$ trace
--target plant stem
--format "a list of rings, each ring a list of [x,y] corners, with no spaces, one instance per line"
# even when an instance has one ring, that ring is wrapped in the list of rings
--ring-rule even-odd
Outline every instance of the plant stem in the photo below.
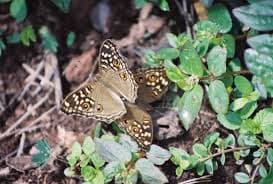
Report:
[[[260,166],[261,165],[257,165],[255,168],[255,169],[252,174],[250,181],[251,181],[250,184],[254,184],[255,178],[255,177]]]
[[[231,76],[244,74],[248,74],[252,73],[248,70],[242,70],[240,71],[228,72],[220,76],[216,77],[211,74],[211,75],[204,77],[203,77],[199,79],[203,81],[206,80],[210,80],[210,81],[222,78],[225,76]]]
[[[222,152],[218,152],[214,154],[207,156],[209,157],[203,158],[199,161],[202,162],[203,162],[212,158],[220,155],[223,154],[236,151],[245,150],[251,148],[249,147],[235,147],[237,148],[233,148],[221,151]]]

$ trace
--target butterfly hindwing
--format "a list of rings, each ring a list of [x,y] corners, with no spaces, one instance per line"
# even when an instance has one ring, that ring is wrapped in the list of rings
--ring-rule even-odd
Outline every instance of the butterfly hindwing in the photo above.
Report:
[[[136,97],[137,99],[137,92],[138,86],[131,71],[129,70],[127,65],[125,61],[121,55],[119,53],[115,45],[112,41],[108,39],[109,40],[105,40],[101,47],[100,52],[100,62],[99,69],[102,75],[101,81],[107,86],[130,102],[134,104]]]
[[[80,115],[90,118],[92,118],[103,121],[109,123],[119,118],[126,113],[125,105],[119,96],[110,90],[108,90],[105,86],[98,82],[94,81],[87,84],[71,93],[64,99],[62,103],[61,110],[67,114]]]
[[[138,106],[133,104],[126,103],[126,105],[127,113],[121,118],[117,120],[117,123],[119,127],[125,130],[127,134],[131,136],[142,148],[147,148],[152,143],[153,135],[153,126],[151,117],[148,113],[143,110]]]
[[[139,100],[146,103],[151,103],[160,99],[165,93],[168,89],[169,81],[167,77],[165,69],[163,67],[159,67],[157,68],[146,68],[140,69],[134,72],[134,76],[136,81],[139,86],[138,93],[138,100]]]

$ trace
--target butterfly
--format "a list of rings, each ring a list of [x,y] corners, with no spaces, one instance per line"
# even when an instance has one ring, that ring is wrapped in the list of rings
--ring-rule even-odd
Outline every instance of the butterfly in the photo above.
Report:
[[[150,115],[138,105],[134,104],[138,95],[149,103],[159,98],[167,86],[166,77],[164,77],[164,72],[163,68],[154,68],[138,70],[133,74],[129,69],[125,61],[118,51],[117,47],[111,40],[107,39],[103,43],[100,49],[98,73],[93,81],[90,81],[70,93],[62,102],[61,109],[65,114],[80,115],[109,123],[110,123],[116,120],[119,127],[123,129],[133,138],[134,138],[141,147],[147,147],[151,144],[153,136],[153,130],[152,121]]]

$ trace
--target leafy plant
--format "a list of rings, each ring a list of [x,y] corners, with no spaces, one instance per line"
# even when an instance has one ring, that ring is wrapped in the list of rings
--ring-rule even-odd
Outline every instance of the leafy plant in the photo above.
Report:
[[[37,39],[34,31],[31,25],[26,27],[25,27],[20,34],[20,39],[23,44],[23,45],[27,46],[31,46],[30,45],[31,40],[32,42],[36,42]]]
[[[58,44],[58,43],[55,37],[49,30],[46,26],[42,26],[39,30],[39,33],[42,39],[42,44],[44,48],[53,52],[57,52]]]
[[[166,177],[159,169],[156,165],[162,165],[171,157],[170,153],[166,150],[156,145],[152,145],[150,150],[147,154],[147,158],[143,158],[143,153],[139,151],[137,143],[132,141],[130,137],[124,134],[121,134],[117,137],[110,135],[105,135],[100,138],[95,138],[94,142],[91,137],[86,137],[82,145],[77,142],[73,144],[71,153],[67,157],[70,168],[65,169],[65,176],[72,176],[81,175],[85,181],[85,183],[94,183],[99,184],[108,183],[115,179],[115,183],[137,183],[141,176],[142,183],[150,184],[165,183],[168,181]]]
[[[151,2],[158,6],[161,10],[165,11],[169,11],[169,5],[167,1],[168,0],[134,0],[136,8],[139,8],[143,7],[146,3]]]
[[[24,0],[12,0],[11,4],[10,5],[10,12],[11,16],[15,18],[18,22],[21,22],[26,18],[27,14],[27,8],[26,1]]]

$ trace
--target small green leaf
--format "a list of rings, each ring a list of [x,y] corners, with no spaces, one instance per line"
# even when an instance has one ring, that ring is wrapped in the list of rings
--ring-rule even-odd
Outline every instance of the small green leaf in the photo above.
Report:
[[[259,175],[264,178],[267,176],[267,171],[263,164],[260,164],[259,171]]]
[[[167,60],[165,60],[164,63],[164,65],[166,69],[166,73],[168,77],[171,81],[176,83],[177,82],[186,78],[186,75],[182,73],[178,67],[171,61]]]
[[[264,139],[269,142],[273,142],[273,110],[270,108],[266,108],[264,109],[259,111],[256,115],[254,119],[257,122],[261,124],[262,131]]]
[[[248,183],[250,180],[249,174],[248,176],[246,173],[240,172],[236,172],[238,173],[234,173],[236,174],[234,175],[237,182],[242,183]]]
[[[156,145],[152,144],[148,153],[147,154],[147,159],[153,163],[153,164],[157,165],[161,165],[165,163],[166,161],[170,159],[171,155],[169,151],[160,147]]]
[[[193,148],[193,153],[198,156],[202,158],[207,157],[208,155],[208,151],[206,147],[202,144],[197,143],[193,145],[192,150]]]
[[[35,146],[38,151],[39,152],[33,155],[32,156],[32,162],[36,164],[38,166],[40,166],[46,164],[49,159],[51,155],[51,149],[47,141],[45,140],[40,140],[36,142]]]
[[[167,33],[166,35],[169,43],[172,47],[177,48],[178,48],[178,39],[176,35],[172,33]]]
[[[24,45],[26,46],[30,46],[30,41],[35,42],[36,42],[36,35],[31,25],[28,25],[30,26],[25,27],[20,34],[20,39],[23,44]]]
[[[230,105],[230,109],[233,111],[237,111],[241,109],[246,106],[246,105],[249,101],[249,99],[244,97],[245,98],[239,98],[234,100]]]
[[[88,165],[91,159],[91,157],[84,154],[83,153],[80,157],[80,167],[84,167]],[[71,161],[71,160],[68,156],[69,160],[69,164],[70,162],[72,166],[74,166],[75,162],[74,164],[74,160],[72,160],[72,164]]]
[[[91,156],[92,163],[93,163],[96,169],[98,169],[102,167],[105,163],[105,161],[100,157],[101,156],[96,153],[93,153]]]
[[[238,144],[241,146],[259,146],[261,144],[259,140],[255,135],[245,134],[240,134],[238,138]]]
[[[267,160],[270,166],[271,165],[273,164],[273,149],[272,148],[268,148],[267,151]]]
[[[76,38],[76,34],[73,32],[69,32],[67,36],[66,43],[67,46],[70,47],[74,44]]]
[[[122,173],[125,169],[125,165],[123,163],[116,161],[112,162],[111,162],[106,165],[103,169],[103,174],[105,178],[105,182],[107,183],[113,180],[114,177]]]
[[[262,132],[261,125],[261,124],[251,119],[246,119],[248,120],[244,120],[241,125],[240,129],[240,133],[243,134],[251,133],[254,134],[260,134]]]
[[[227,57],[229,58],[233,58],[235,54],[235,40],[233,36],[229,34],[224,34],[222,38],[222,44],[227,50]]]
[[[209,174],[213,174],[214,168],[213,164],[212,159],[208,159],[210,160],[205,161],[205,165],[206,169]]]
[[[102,126],[101,122],[98,122],[96,125],[95,129],[94,127],[94,137],[99,138],[101,133]]]
[[[175,148],[176,147],[171,147],[169,148],[171,155],[172,155],[171,160],[175,165],[181,165],[182,160],[188,160],[190,156],[187,152],[181,149]],[[183,167],[184,169],[187,167]]]
[[[156,55],[159,59],[168,60],[172,60],[178,57],[179,55],[179,51],[175,48],[162,48],[158,50],[156,54]]]
[[[200,164],[199,162],[196,168],[197,173],[200,177],[201,176],[204,174],[205,170],[205,166],[204,162],[201,162]]]
[[[237,89],[245,96],[249,95],[253,90],[253,88],[250,82],[251,81],[247,81],[249,80],[243,76],[236,76],[234,80],[234,83]]]
[[[86,155],[91,156],[92,154],[95,150],[95,144],[91,137],[89,136],[85,138],[83,143],[82,148],[83,151]]]
[[[90,166],[84,166],[86,167],[82,167],[81,170],[81,176],[83,176],[84,180],[87,181],[91,181],[96,175],[96,169]]]
[[[188,42],[187,42],[184,47],[184,48],[179,57],[180,57],[180,63],[179,67],[183,72],[187,74],[196,76],[201,77],[203,76],[203,65],[199,56],[197,52],[193,46],[192,43]]]
[[[4,49],[5,51],[6,47],[6,46],[2,39],[0,37],[0,57],[2,54]]]
[[[46,26],[42,26],[39,30],[39,33],[42,38],[42,44],[44,48],[56,53],[57,52],[58,44],[58,43],[55,37],[51,34],[49,30]]]
[[[138,171],[134,169],[131,169],[128,174],[125,181],[125,184],[137,184],[138,178]]]
[[[96,138],[95,140],[96,150],[99,155],[107,162],[116,161],[124,162],[125,163],[130,161],[132,157],[130,152],[125,148],[121,145],[114,141],[110,140],[106,140],[98,139]]]
[[[139,9],[143,7],[147,2],[146,0],[134,0],[134,2],[136,9]]]
[[[238,113],[234,112],[229,112],[226,114],[219,114],[217,115],[217,119],[220,123],[222,125],[226,128],[230,130],[234,130],[239,129],[242,121]]]
[[[260,1],[256,3],[253,3],[249,5],[243,6],[233,9],[233,13],[237,19],[238,19],[246,25],[250,27],[259,31],[268,31],[273,30],[273,15],[272,17],[273,12],[272,1],[270,0],[266,0],[268,1]]]
[[[205,147],[209,149],[209,151],[211,147],[216,141],[220,135],[220,133],[218,132],[212,132],[210,133],[205,137],[204,142]]]
[[[62,12],[67,13],[68,13],[70,8],[71,2],[71,0],[51,0]]]
[[[194,43],[194,45],[197,51],[199,56],[202,57],[204,57],[206,54],[208,50],[210,42],[209,38],[205,37],[200,37],[202,38],[197,38]]]
[[[128,135],[124,134],[120,134],[119,143],[128,150],[132,152],[138,152],[139,150],[138,144]]]
[[[10,5],[10,13],[12,17],[16,19],[16,21],[20,22],[24,20],[26,18],[27,14],[27,8],[26,1],[24,0],[12,0],[11,4]]]
[[[72,170],[72,168],[66,168],[64,171],[64,175],[68,177],[72,177],[75,176],[75,171]]]
[[[149,49],[145,49],[147,50],[144,50],[144,57],[146,62],[144,63],[149,66],[156,67],[161,65],[161,61],[163,60],[158,59],[156,56],[155,52]]]
[[[228,65],[228,68],[232,71],[234,72],[242,70],[241,69],[241,63],[239,59],[237,58],[233,59],[232,59]]]
[[[159,8],[164,11],[169,11],[170,9],[169,10],[169,5],[167,1],[168,0],[159,0]]]
[[[76,157],[80,158],[82,151],[82,150],[81,146],[79,142],[74,142],[72,146],[72,149],[71,154],[75,157]]]
[[[211,105],[215,112],[220,113],[221,113],[225,114],[228,110],[229,101],[229,97],[226,89],[222,81],[216,80],[212,82],[211,82],[209,86],[208,93],[209,100]]]
[[[141,176],[143,183],[148,184],[163,184],[168,182],[168,180],[164,174],[155,166],[149,161],[147,159],[143,158],[142,158],[138,160],[135,165],[136,169],[138,170]]]
[[[209,9],[208,14],[208,19],[213,22],[218,26],[221,33],[226,33],[230,31],[232,27],[232,21],[228,10],[224,5],[220,4],[216,4]]]
[[[256,102],[250,102],[244,106],[239,112],[239,113],[241,117],[241,119],[246,119],[251,116],[258,106]]]
[[[222,166],[224,166],[226,158],[224,153],[223,155],[222,153],[220,160]]]
[[[183,95],[178,104],[178,110],[179,116],[182,121],[184,127],[187,131],[189,129],[194,120],[198,114],[199,110],[200,110],[203,98],[203,90],[201,86],[200,85],[196,85],[191,91],[186,91]]]
[[[206,37],[210,40],[216,36],[219,31],[219,30],[218,26],[214,23],[210,21],[206,20],[203,20],[198,22],[194,25],[194,29],[197,33],[197,37],[200,38],[200,37],[202,38]]]
[[[247,43],[254,49],[260,53],[271,56],[273,56],[273,35],[271,34],[263,34],[255,36],[254,36],[247,39]]]
[[[207,60],[208,64],[208,68],[211,73],[213,73],[214,76],[219,76],[226,72],[226,66],[227,52],[226,48],[223,48],[219,46],[214,46],[208,54]]]
[[[103,172],[99,170],[96,170],[95,176],[92,180],[92,183],[95,184],[105,184],[104,179]]]

